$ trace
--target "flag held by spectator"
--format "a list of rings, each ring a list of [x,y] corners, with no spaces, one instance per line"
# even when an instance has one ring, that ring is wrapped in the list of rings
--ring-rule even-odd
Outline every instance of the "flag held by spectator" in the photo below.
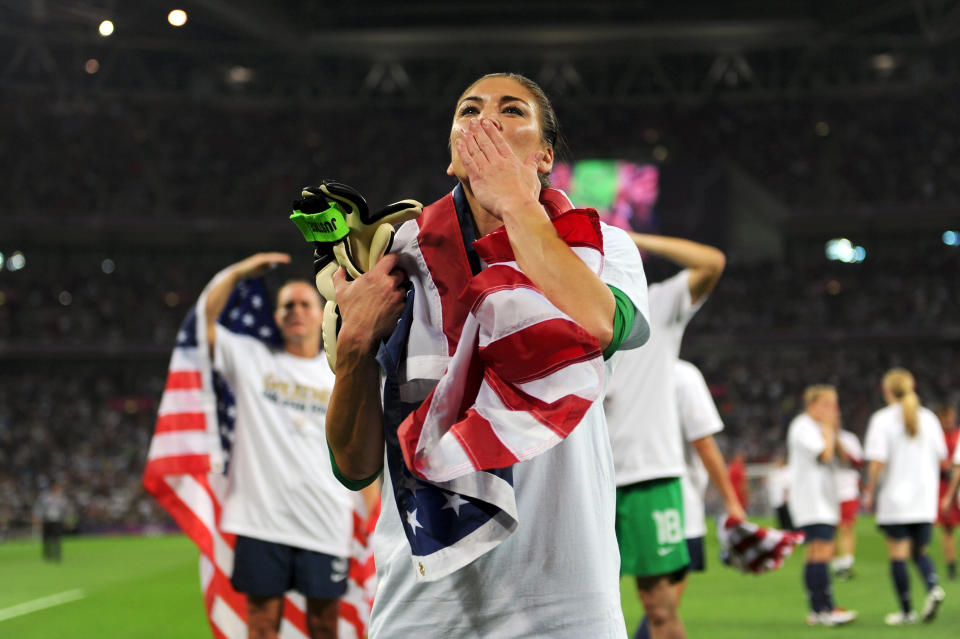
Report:
[[[221,504],[226,491],[226,476],[234,426],[235,402],[229,387],[212,368],[206,336],[206,323],[203,313],[205,297],[203,293],[181,326],[171,360],[142,483],[199,548],[201,584],[206,609],[214,639],[238,639],[247,637],[245,597],[230,586],[235,536],[220,530]],[[375,576],[362,498],[357,495],[347,592],[340,602],[339,638],[360,639],[365,637]],[[262,279],[243,281],[233,292],[218,321],[235,333],[250,335],[276,345],[282,343]],[[280,639],[307,639],[305,598],[292,591],[285,598]]]

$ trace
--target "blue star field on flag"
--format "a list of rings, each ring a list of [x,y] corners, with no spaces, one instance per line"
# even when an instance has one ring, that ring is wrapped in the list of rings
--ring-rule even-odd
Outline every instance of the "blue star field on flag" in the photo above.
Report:
[[[272,306],[263,278],[253,278],[240,282],[233,290],[223,310],[218,318],[218,322],[233,333],[252,336],[272,346],[282,346],[283,341],[273,317]],[[235,398],[229,386],[219,373],[213,371],[212,378],[216,399],[218,427],[224,462],[224,472],[226,473],[232,448],[236,414]],[[196,347],[196,311],[192,308],[181,326],[177,336],[177,347]]]

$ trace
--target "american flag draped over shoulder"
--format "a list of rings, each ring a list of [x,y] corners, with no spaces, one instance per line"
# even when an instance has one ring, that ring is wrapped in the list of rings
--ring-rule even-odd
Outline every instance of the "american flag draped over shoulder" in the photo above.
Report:
[[[200,550],[200,574],[205,606],[215,639],[238,639],[247,637],[245,598],[230,585],[235,536],[220,530],[221,502],[226,490],[226,469],[233,437],[235,402],[228,385],[212,368],[208,350],[203,312],[205,295],[201,295],[181,326],[173,353],[143,479],[144,486],[162,505]],[[348,588],[340,604],[339,637],[361,639],[365,636],[375,576],[362,502],[358,495],[354,515],[354,532],[351,547]],[[233,292],[218,321],[233,332],[253,336],[275,345],[282,344],[262,278],[243,281]],[[286,595],[280,638],[285,639],[304,639],[308,636],[304,598],[299,593],[291,592]]]
[[[791,554],[797,545],[802,543],[805,537],[802,532],[784,531],[772,528],[766,528],[750,522],[736,519],[728,516],[718,519],[717,535],[721,548],[721,555],[725,563],[745,572],[759,574],[778,569]]]
[[[414,284],[403,319],[380,357],[387,374],[385,402],[387,456],[396,502],[411,550],[418,580],[442,579],[500,544],[516,529],[518,518],[511,465],[531,459],[561,442],[575,428],[600,393],[603,382],[603,362],[599,342],[556,307],[533,285],[516,263],[506,232],[502,228],[473,243],[465,200],[460,188],[425,210],[421,218],[401,229],[395,249]],[[563,193],[547,188],[540,197],[560,235],[596,274],[603,270],[603,243],[598,217],[593,210],[573,210]],[[400,383],[396,374],[406,348],[419,357],[448,362],[445,370],[423,403],[409,401],[416,362],[406,357],[407,382]],[[440,316],[452,357],[428,353],[433,347],[422,324]],[[421,309],[414,314],[412,300],[416,294]],[[480,271],[479,259],[488,266]],[[416,228],[416,239],[408,236]]]

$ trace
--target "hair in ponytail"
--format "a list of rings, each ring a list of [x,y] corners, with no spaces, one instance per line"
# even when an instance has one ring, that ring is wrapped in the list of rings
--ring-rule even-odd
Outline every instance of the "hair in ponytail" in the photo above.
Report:
[[[884,376],[882,384],[884,389],[901,405],[903,412],[903,417],[907,433],[911,437],[917,436],[918,428],[918,417],[919,399],[915,391],[915,383],[914,378],[908,370],[901,368],[895,368],[888,371]]]

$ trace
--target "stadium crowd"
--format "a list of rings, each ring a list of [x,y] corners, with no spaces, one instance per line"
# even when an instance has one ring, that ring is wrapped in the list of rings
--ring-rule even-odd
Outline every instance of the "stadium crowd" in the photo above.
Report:
[[[0,345],[35,350],[41,361],[8,360],[0,382],[0,528],[29,526],[34,501],[49,480],[64,478],[82,529],[143,525],[162,520],[161,511],[139,486],[168,356],[180,322],[207,279],[225,262],[219,255],[195,259],[194,268],[145,255],[113,255],[117,270],[106,275],[93,252],[83,259],[51,254],[29,259],[27,269],[0,274]],[[918,289],[936,291],[950,282],[936,270],[905,298],[917,304],[911,313],[901,303],[907,277],[864,265],[844,267],[858,272],[850,277],[851,301],[836,306],[836,317],[820,309],[830,309],[833,298],[820,283],[790,295],[787,269],[730,268],[703,312],[691,322],[684,354],[702,368],[727,428],[718,439],[727,451],[745,451],[752,462],[767,462],[782,448],[790,417],[800,409],[799,398],[811,378],[837,385],[846,428],[862,435],[871,411],[883,404],[876,374],[898,363],[915,373],[924,401],[960,400],[960,350],[953,341],[937,340],[930,330],[934,325],[947,326],[959,316],[956,298],[946,298],[935,318],[924,317]],[[48,354],[68,348],[102,348],[109,355],[99,362],[53,363]],[[864,317],[856,306],[871,291],[870,304],[898,312]],[[874,348],[883,332],[903,336],[892,350]],[[65,307],[56,299],[63,290],[72,290],[72,303]],[[762,299],[748,293],[751,289],[768,292]],[[53,273],[62,284],[51,286]],[[823,329],[835,331],[824,340]],[[159,261],[168,266],[152,270]]]
[[[391,103],[356,109],[324,110],[310,107],[220,106],[215,104],[65,96],[21,96],[0,105],[0,166],[10,183],[0,195],[0,207],[22,217],[39,213],[116,219],[242,216],[247,219],[269,219],[282,215],[292,189],[323,176],[349,176],[376,202],[417,194],[424,202],[448,190],[449,180],[440,172],[407,172],[406,166],[446,166],[446,140],[434,134],[447,126],[447,110]],[[824,213],[841,208],[956,204],[960,199],[960,116],[949,106],[957,102],[955,88],[940,93],[865,103],[856,100],[657,107],[630,109],[572,104],[560,110],[561,123],[569,133],[569,146],[576,157],[611,156],[672,162],[674,158],[728,159],[743,167],[794,209]],[[397,120],[411,123],[404,127],[392,126]]]
[[[10,182],[0,193],[4,218],[22,222],[41,214],[91,221],[180,222],[195,218],[283,220],[295,188],[324,176],[349,174],[375,204],[414,193],[426,201],[450,188],[445,174],[398,174],[398,166],[446,166],[447,144],[426,133],[448,127],[448,111],[390,104],[390,118],[370,118],[371,110],[266,109],[84,97],[50,99],[38,95],[0,103],[0,167]],[[195,253],[179,249],[28,248],[3,245],[8,265],[0,271],[0,347],[16,357],[5,359],[0,393],[0,530],[28,526],[35,500],[49,482],[64,478],[81,530],[137,526],[163,521],[165,516],[139,485],[169,351],[184,313],[212,274],[244,253],[226,246]],[[731,263],[705,309],[691,322],[685,356],[702,367],[726,424],[725,449],[746,451],[751,461],[767,461],[782,447],[790,414],[795,414],[803,387],[813,379],[837,384],[847,427],[861,434],[871,411],[882,404],[876,375],[896,363],[913,370],[924,401],[959,398],[960,349],[943,336],[960,329],[960,250],[933,243],[934,239],[869,243],[867,261],[851,265],[826,262],[821,246],[796,250],[781,264],[741,266]],[[946,95],[873,102],[868,110],[853,102],[653,108],[644,117],[609,107],[602,118],[584,107],[561,109],[571,148],[583,158],[620,143],[623,153],[654,154],[659,145],[669,150],[668,163],[688,149],[731,159],[753,173],[793,208],[957,203],[960,118]],[[910,130],[895,124],[916,113],[922,99],[925,116]],[[26,267],[12,271],[9,250],[23,248]],[[87,354],[64,366],[56,357],[79,350]],[[881,354],[871,340],[899,339]],[[386,124],[402,120],[430,125],[401,127]],[[88,359],[98,349],[108,354],[95,364]],[[610,142],[610,130],[624,132]]]

